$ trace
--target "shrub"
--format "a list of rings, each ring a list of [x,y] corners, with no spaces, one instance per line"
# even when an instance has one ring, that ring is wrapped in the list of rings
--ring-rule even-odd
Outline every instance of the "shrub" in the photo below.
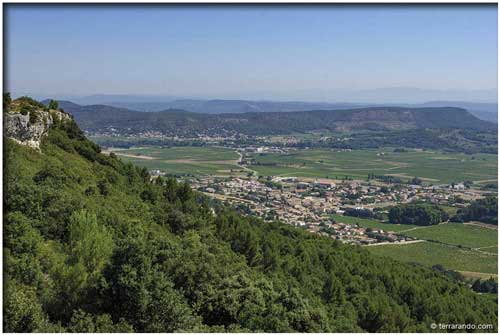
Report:
[[[33,124],[39,121],[40,119],[40,115],[39,113],[35,111],[31,111],[29,114],[29,123]]]
[[[31,98],[26,96],[21,96],[13,101],[22,105],[28,105],[32,106],[36,108],[37,107],[40,109],[45,109],[45,106],[41,103]]]
[[[30,106],[26,105],[22,105],[20,109],[20,113],[23,115],[27,115],[30,114],[33,110],[34,109]]]

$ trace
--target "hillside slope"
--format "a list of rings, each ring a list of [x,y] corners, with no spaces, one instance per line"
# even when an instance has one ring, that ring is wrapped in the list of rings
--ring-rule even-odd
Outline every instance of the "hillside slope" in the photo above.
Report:
[[[418,107],[440,107],[453,106],[463,108],[482,120],[498,123],[498,103],[480,103],[457,101],[430,101],[419,105]]]
[[[98,146],[86,139],[73,120],[65,119],[53,123],[41,141],[40,152],[4,137],[5,196],[4,201],[4,331],[9,332],[95,332],[254,331],[277,332],[403,332],[428,331],[432,322],[491,324],[497,329],[497,303],[433,270],[416,265],[407,265],[383,258],[376,258],[360,247],[349,246],[278,223],[265,223],[255,218],[240,217],[232,210],[204,197],[172,179],[151,181],[146,170],[121,162],[117,157],[102,155]]]

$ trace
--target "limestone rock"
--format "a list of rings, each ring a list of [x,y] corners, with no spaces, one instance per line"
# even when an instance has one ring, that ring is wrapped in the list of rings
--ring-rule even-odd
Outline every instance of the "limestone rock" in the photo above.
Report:
[[[58,118],[62,121],[72,119],[69,114],[59,111],[52,110],[48,111],[38,110],[24,115],[20,113],[10,113],[4,114],[4,135],[14,140],[19,143],[33,148],[39,150],[41,140],[48,132],[48,131],[54,122],[54,118]]]

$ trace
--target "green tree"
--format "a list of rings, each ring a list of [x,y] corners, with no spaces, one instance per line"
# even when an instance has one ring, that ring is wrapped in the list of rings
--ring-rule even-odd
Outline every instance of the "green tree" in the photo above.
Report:
[[[8,112],[9,111],[12,100],[9,92],[7,92],[3,94],[3,110],[4,112]]]
[[[48,107],[51,110],[57,110],[58,108],[58,102],[55,100],[51,99],[49,102]]]
[[[342,283],[338,279],[331,275],[326,278],[323,290],[323,297],[327,303],[335,303],[338,305],[343,305],[345,302],[345,293],[342,287]]]
[[[71,256],[71,262],[74,264],[82,264],[91,278],[100,273],[112,254],[114,246],[112,235],[106,227],[98,223],[96,215],[86,210],[81,210],[74,213],[70,218],[69,233],[69,252]]]
[[[42,307],[38,300],[34,289],[27,286],[20,286],[12,284],[6,286],[4,294],[3,321],[4,322],[3,329],[6,332],[18,332],[22,333],[33,332],[40,332],[46,330],[46,318],[43,312]]]
[[[122,333],[130,333],[134,331],[133,327],[128,324],[122,317],[118,323],[114,324],[109,314],[103,314],[95,316],[80,309],[78,309],[72,315],[68,329],[69,332],[88,333],[113,333],[117,332]]]

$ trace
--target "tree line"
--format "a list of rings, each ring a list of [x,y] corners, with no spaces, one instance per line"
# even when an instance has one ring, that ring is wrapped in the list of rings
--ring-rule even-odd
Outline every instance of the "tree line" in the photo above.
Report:
[[[498,199],[496,195],[491,195],[484,198],[472,201],[467,207],[459,209],[456,214],[449,220],[456,222],[478,221],[490,224],[498,225]]]
[[[437,205],[422,203],[410,203],[408,204],[402,204],[391,207],[388,214],[389,222],[395,224],[407,224],[423,226],[435,225],[441,222],[448,220],[449,216],[442,208]]]

